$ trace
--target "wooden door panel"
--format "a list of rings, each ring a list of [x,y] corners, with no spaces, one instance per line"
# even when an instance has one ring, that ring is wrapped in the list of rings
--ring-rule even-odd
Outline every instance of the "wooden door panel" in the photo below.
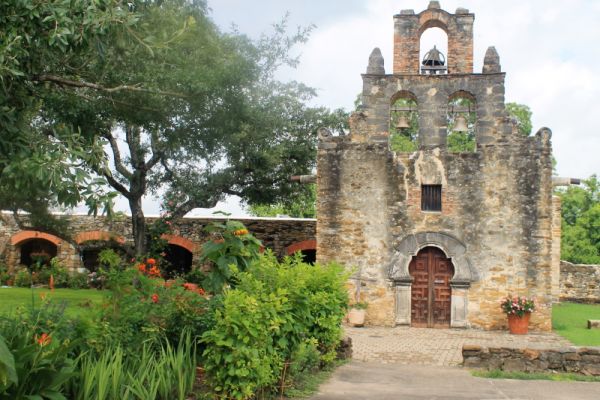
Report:
[[[436,248],[430,247],[422,250],[411,261],[409,268],[410,274],[413,278],[411,293],[411,325],[418,327],[450,327],[451,292],[450,283],[454,270],[451,262],[442,251]]]
[[[429,287],[428,258],[429,257],[421,255],[413,258],[409,267],[410,274],[413,278],[411,297],[412,306],[411,307],[411,320],[413,326],[424,327],[428,326],[429,314],[429,293],[428,295]]]

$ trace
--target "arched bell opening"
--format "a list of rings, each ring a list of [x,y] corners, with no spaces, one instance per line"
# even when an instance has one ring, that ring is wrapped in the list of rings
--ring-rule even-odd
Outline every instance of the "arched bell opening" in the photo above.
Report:
[[[170,279],[183,276],[191,271],[193,258],[193,254],[187,249],[181,246],[174,244],[168,244],[166,249],[164,258],[165,262],[165,265],[161,266],[162,271],[165,278]]]
[[[449,98],[448,104],[447,123],[447,147],[449,152],[476,152],[476,125],[477,121],[476,106],[476,100],[474,95],[468,92],[462,90],[452,94]]]
[[[390,125],[389,129],[390,135],[390,147],[392,151],[399,152],[415,152],[418,148],[419,124],[419,116],[417,99],[415,95],[408,91],[400,91],[391,99],[390,110]]]
[[[19,246],[20,250],[20,264],[30,267],[36,265],[46,266],[49,265],[51,259],[57,256],[58,250],[57,245],[48,240],[37,238],[22,242]]]
[[[423,26],[419,40],[420,60],[420,74],[433,75],[446,74],[448,71],[446,56],[448,53],[448,38],[446,25],[437,20],[432,20]]]

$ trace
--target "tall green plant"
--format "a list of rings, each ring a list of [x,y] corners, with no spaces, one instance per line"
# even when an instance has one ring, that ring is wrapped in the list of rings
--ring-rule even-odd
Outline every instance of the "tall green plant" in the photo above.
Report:
[[[246,270],[250,264],[260,256],[261,242],[252,235],[241,222],[228,220],[224,223],[220,222],[215,222],[208,225],[206,229],[212,239],[208,241],[202,246],[202,254],[199,262],[210,264],[211,268],[207,275],[203,285],[208,291],[218,294],[222,292],[223,288],[227,286],[234,287],[237,283],[237,274]]]
[[[146,342],[138,353],[129,355],[124,352],[121,346],[116,344],[108,348],[98,357],[91,354],[86,354],[80,358],[77,365],[80,372],[76,379],[71,383],[71,395],[73,399],[82,400],[94,399],[99,400],[132,400],[136,399],[179,400],[185,400],[192,391],[195,379],[196,363],[196,344],[189,330],[184,330],[181,334],[179,344],[175,347],[165,340],[158,343]]]

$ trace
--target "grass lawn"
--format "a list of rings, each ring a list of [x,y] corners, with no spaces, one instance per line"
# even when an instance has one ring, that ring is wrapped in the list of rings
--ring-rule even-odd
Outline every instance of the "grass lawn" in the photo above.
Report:
[[[101,303],[106,292],[101,291],[94,289],[55,289],[53,293],[48,289],[34,289],[34,306],[39,307],[42,302],[41,296],[46,296],[56,304],[66,303],[66,313],[73,316],[87,314],[92,303]],[[27,307],[31,307],[32,301],[31,288],[12,288],[0,288],[0,315],[5,314],[9,314],[19,306]]]
[[[600,304],[589,304],[567,303],[566,302],[553,306],[552,321],[554,331],[572,342],[573,344],[581,346],[600,346],[600,329],[587,329],[587,319],[600,319]]]

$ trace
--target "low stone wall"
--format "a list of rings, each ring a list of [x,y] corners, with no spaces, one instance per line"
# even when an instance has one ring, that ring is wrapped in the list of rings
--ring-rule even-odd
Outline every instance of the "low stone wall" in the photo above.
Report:
[[[518,371],[527,372],[568,372],[589,375],[600,376],[600,347],[586,348],[579,348],[575,347],[559,349],[523,349],[502,347],[498,348],[489,348],[472,345],[464,345],[462,350],[463,360],[463,366],[471,368],[480,368],[490,370]]]
[[[600,303],[600,265],[573,264],[566,261],[561,261],[560,268],[560,300],[565,301],[571,301],[587,303]]]

